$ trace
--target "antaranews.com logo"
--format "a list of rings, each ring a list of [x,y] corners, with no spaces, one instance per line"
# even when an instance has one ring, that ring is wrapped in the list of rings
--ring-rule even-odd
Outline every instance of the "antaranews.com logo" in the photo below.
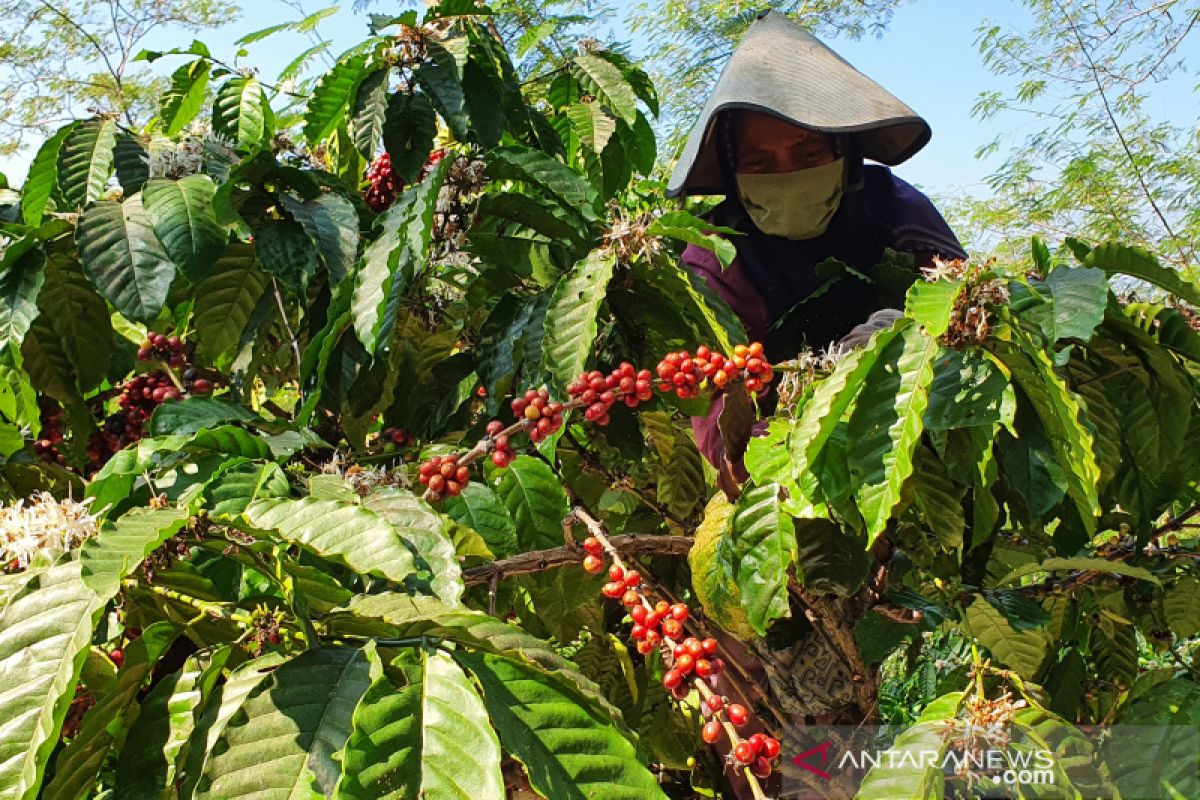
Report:
[[[784,763],[781,798],[792,800],[824,800],[834,798],[910,796],[972,798],[1068,797],[1077,798],[1143,798],[1149,800],[1200,797],[1200,732],[1193,726],[1096,726],[1085,728],[1066,725],[1047,727],[1012,725],[983,728],[952,720],[936,720],[909,728],[808,726],[791,730],[784,744],[794,754]]]

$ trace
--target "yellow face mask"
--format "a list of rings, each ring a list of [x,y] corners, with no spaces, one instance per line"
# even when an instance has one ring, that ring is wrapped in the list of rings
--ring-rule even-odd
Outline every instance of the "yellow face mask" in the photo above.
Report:
[[[765,234],[792,239],[811,239],[823,234],[839,207],[844,191],[844,159],[838,159],[826,165],[784,173],[764,174],[737,173],[735,177],[741,202],[755,225]]]

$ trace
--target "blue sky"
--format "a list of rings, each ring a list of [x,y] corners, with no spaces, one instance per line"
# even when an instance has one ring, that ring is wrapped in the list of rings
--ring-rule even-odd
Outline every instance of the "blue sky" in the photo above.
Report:
[[[959,192],[986,194],[984,179],[1000,160],[979,161],[974,156],[976,149],[992,140],[997,134],[1018,135],[1023,118],[1013,117],[986,123],[973,119],[970,112],[980,90],[1010,88],[1010,83],[987,72],[975,45],[976,31],[985,18],[1007,26],[1026,27],[1028,14],[1018,0],[911,0],[899,7],[888,30],[879,38],[828,42],[846,59],[897,95],[929,120],[935,132],[930,146],[897,170],[904,178],[942,196]],[[274,0],[245,3],[242,19],[201,36],[217,56],[231,58],[237,49],[234,42],[247,32],[299,16],[295,11]],[[271,80],[296,54],[312,43],[300,34],[280,34],[254,45],[243,63],[259,67],[265,80]],[[1159,115],[1195,125],[1194,73],[1157,89],[1151,107]],[[366,14],[355,14],[347,2],[320,29],[332,41],[334,54],[360,40],[366,34]],[[191,35],[163,28],[146,45],[163,49],[187,44]],[[0,160],[0,168],[16,183],[26,171],[26,156]],[[633,5],[627,0],[612,0],[619,13],[611,27],[618,38],[628,36],[619,23],[620,11]],[[1193,37],[1189,53],[1180,53],[1194,65],[1200,63],[1200,37]],[[396,7],[393,3],[375,2],[367,11],[386,12]],[[304,0],[308,12],[325,4]],[[179,60],[164,60],[164,69],[173,69]],[[647,43],[633,40],[635,51]]]

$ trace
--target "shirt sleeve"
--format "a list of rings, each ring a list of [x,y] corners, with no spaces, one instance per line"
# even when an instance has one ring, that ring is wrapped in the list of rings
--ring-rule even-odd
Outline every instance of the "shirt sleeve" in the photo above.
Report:
[[[915,254],[920,261],[931,262],[935,256],[945,259],[966,259],[967,255],[961,244],[943,217],[930,199],[914,187],[893,174],[892,178],[894,195],[893,206],[895,218],[889,226],[892,234],[892,247],[896,250]]]

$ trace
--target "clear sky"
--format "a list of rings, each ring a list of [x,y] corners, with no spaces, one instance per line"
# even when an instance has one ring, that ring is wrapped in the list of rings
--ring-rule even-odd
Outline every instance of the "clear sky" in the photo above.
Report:
[[[930,121],[935,135],[928,147],[898,170],[904,178],[942,196],[961,191],[984,194],[983,180],[999,159],[981,162],[973,156],[977,148],[990,142],[997,133],[1019,133],[1020,117],[983,124],[969,114],[979,92],[986,89],[1006,90],[1011,85],[987,72],[975,45],[976,30],[985,19],[1024,28],[1029,18],[1018,0],[911,0],[898,8],[889,29],[879,38],[868,37],[860,41],[833,41],[827,42],[856,67],[889,89]],[[238,21],[200,36],[219,57],[231,58],[237,49],[234,42],[247,32],[300,16],[277,0],[243,0],[243,15]],[[265,80],[272,80],[287,63],[311,42],[299,34],[280,34],[254,45],[242,63],[259,67]],[[357,15],[348,1],[320,29],[331,41],[334,55],[366,35],[366,12],[386,13],[397,7],[389,2],[376,2]],[[1195,124],[1197,96],[1192,93],[1195,73],[1159,91],[1153,106],[1164,117]],[[146,45],[154,50],[186,45],[191,35],[163,28]],[[30,154],[0,161],[0,167],[15,184],[23,178]],[[620,12],[633,4],[627,0],[611,0],[619,13],[611,28],[618,39],[629,36],[620,23]],[[1194,65],[1200,64],[1200,46],[1193,40],[1190,53],[1180,53]],[[164,58],[163,70],[173,69],[181,61]],[[313,0],[304,0],[308,12],[324,5]],[[646,41],[632,41],[635,51],[647,46]]]

